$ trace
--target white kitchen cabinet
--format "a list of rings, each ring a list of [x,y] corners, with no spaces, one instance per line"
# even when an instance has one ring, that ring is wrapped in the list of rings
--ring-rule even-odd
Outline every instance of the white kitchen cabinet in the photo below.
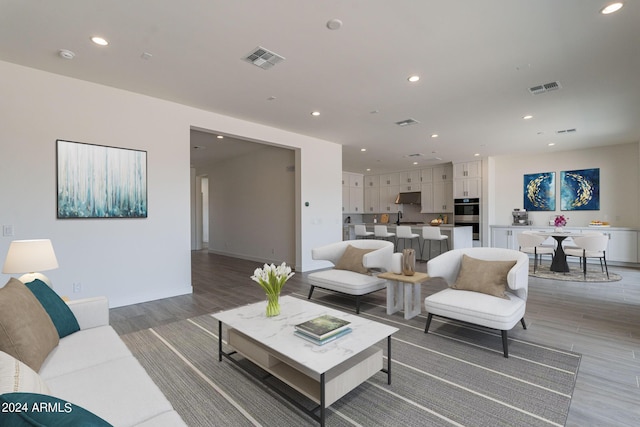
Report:
[[[395,201],[399,192],[399,186],[391,186],[387,187],[380,187],[380,197],[379,204],[381,213],[389,213],[387,214],[395,213],[400,210],[402,210],[403,205],[399,205],[395,204]]]
[[[380,176],[378,175],[370,175],[364,177],[364,182],[365,188],[378,188],[380,185]]]
[[[418,184],[402,184],[398,186],[399,190],[399,192],[417,192],[421,191],[421,184],[417,183]]]
[[[454,198],[481,198],[481,178],[471,178],[469,179],[454,179],[454,184],[453,188]]]
[[[363,188],[363,175],[359,174],[350,174],[350,182],[349,186],[355,188]]]
[[[365,187],[364,192],[364,213],[379,213],[382,211],[380,207],[380,189],[377,187]]]
[[[492,227],[491,232],[491,246],[493,247],[509,249],[518,249],[517,238],[517,234],[526,230],[525,228],[503,227]]]
[[[389,174],[386,174],[380,175],[380,187],[394,187],[399,185],[400,183],[399,173],[393,173]]]
[[[360,187],[349,187],[349,213],[364,213],[364,198],[363,189]]]
[[[481,178],[481,161],[473,161],[467,162],[457,163],[453,165],[453,179]]]
[[[343,204],[342,209],[343,213],[363,213],[364,208],[363,175],[347,172],[343,172],[342,178],[343,184],[343,189],[342,200]],[[348,185],[344,186],[346,182]]]
[[[423,183],[421,187],[421,213],[442,213],[453,212],[453,181],[436,181],[438,182]]]
[[[608,261],[629,262],[635,263],[639,262],[638,255],[638,232],[633,230],[608,230],[603,233],[609,237],[608,247],[606,253],[606,258]]]
[[[414,170],[412,171],[408,171],[400,172],[400,180],[399,184],[403,187],[410,186],[419,186],[421,182],[421,175],[420,170]],[[415,191],[420,191],[418,190],[412,190]]]
[[[434,213],[433,187],[433,182],[428,182],[421,185],[421,213]]]
[[[617,262],[636,263],[640,262],[638,257],[639,251],[639,238],[637,230],[621,230],[597,229],[590,227],[572,228],[571,231],[582,233],[594,232],[601,232],[609,237],[609,241],[606,255],[607,261]],[[515,226],[491,226],[491,246],[518,250],[517,234],[527,230],[552,232],[552,227],[542,228]],[[553,243],[551,236],[546,243]]]
[[[433,180],[433,168],[425,168],[420,171],[421,179],[421,183],[425,183],[432,182]]]
[[[440,213],[453,212],[453,181],[444,181],[442,182],[434,182],[433,189],[433,208],[435,213]]]
[[[443,164],[432,167],[432,178],[434,182],[441,181],[451,181],[453,178],[453,169],[452,164]]]

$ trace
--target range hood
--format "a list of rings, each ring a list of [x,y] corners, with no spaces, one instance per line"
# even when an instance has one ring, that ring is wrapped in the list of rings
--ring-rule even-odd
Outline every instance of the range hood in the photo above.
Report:
[[[421,205],[421,192],[402,192],[398,194],[394,204],[412,204]]]

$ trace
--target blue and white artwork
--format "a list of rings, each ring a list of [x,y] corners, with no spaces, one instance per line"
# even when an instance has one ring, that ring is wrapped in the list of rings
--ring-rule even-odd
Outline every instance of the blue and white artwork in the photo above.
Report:
[[[146,152],[142,151],[95,145],[61,140],[57,140],[57,218],[147,218],[147,169]]]
[[[562,211],[581,210],[599,210],[599,189],[600,185],[599,172],[599,167],[593,169],[589,169],[565,171],[561,171],[560,207]]]
[[[555,199],[555,172],[544,172],[546,173],[524,174],[524,209],[528,211],[554,211],[556,206]]]

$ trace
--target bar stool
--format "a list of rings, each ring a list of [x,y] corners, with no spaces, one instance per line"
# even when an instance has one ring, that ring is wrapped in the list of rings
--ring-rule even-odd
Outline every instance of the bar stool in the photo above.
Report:
[[[374,237],[380,239],[386,240],[390,240],[393,236],[393,238],[397,235],[394,233],[388,232],[387,226],[383,225],[375,225],[374,228]]]
[[[445,241],[447,248],[447,252],[449,249],[448,240],[448,236],[441,234],[439,227],[435,226],[424,226],[422,229],[422,235],[423,239],[421,251],[421,259],[423,258],[424,246],[426,241],[429,241],[429,248],[428,257],[430,260],[431,252],[431,245],[432,241],[439,241],[440,247],[440,253],[442,253],[442,242]]]
[[[396,226],[396,250],[400,249],[399,248],[399,243],[400,239],[403,239],[403,249],[406,248],[406,239],[410,239],[411,244],[411,248],[413,248],[413,240],[415,239],[419,239],[419,234],[413,233],[410,226]],[[420,245],[418,240],[418,247]]]
[[[354,227],[356,239],[360,238],[364,238],[365,239],[370,238],[374,236],[374,232],[371,232],[366,230],[366,226],[361,224],[362,225],[355,225]]]

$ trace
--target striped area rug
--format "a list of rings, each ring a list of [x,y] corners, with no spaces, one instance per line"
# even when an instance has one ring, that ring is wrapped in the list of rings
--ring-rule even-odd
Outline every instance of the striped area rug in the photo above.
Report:
[[[378,373],[329,408],[326,426],[563,426],[567,417],[581,356],[577,353],[559,350],[519,340],[510,340],[510,358],[503,358],[499,333],[434,318],[429,334],[424,334],[425,316],[419,316],[405,322],[400,312],[388,317],[385,306],[365,304],[359,315],[400,328],[392,340],[393,362],[392,385],[386,385],[386,374]],[[206,315],[124,335],[122,338],[189,426],[294,426],[317,425],[314,421],[278,396],[267,387],[225,360],[219,362],[217,358],[217,321]],[[353,312],[353,300],[316,289],[313,302]],[[271,385],[290,391],[292,396],[303,403],[307,400],[273,379]]]

